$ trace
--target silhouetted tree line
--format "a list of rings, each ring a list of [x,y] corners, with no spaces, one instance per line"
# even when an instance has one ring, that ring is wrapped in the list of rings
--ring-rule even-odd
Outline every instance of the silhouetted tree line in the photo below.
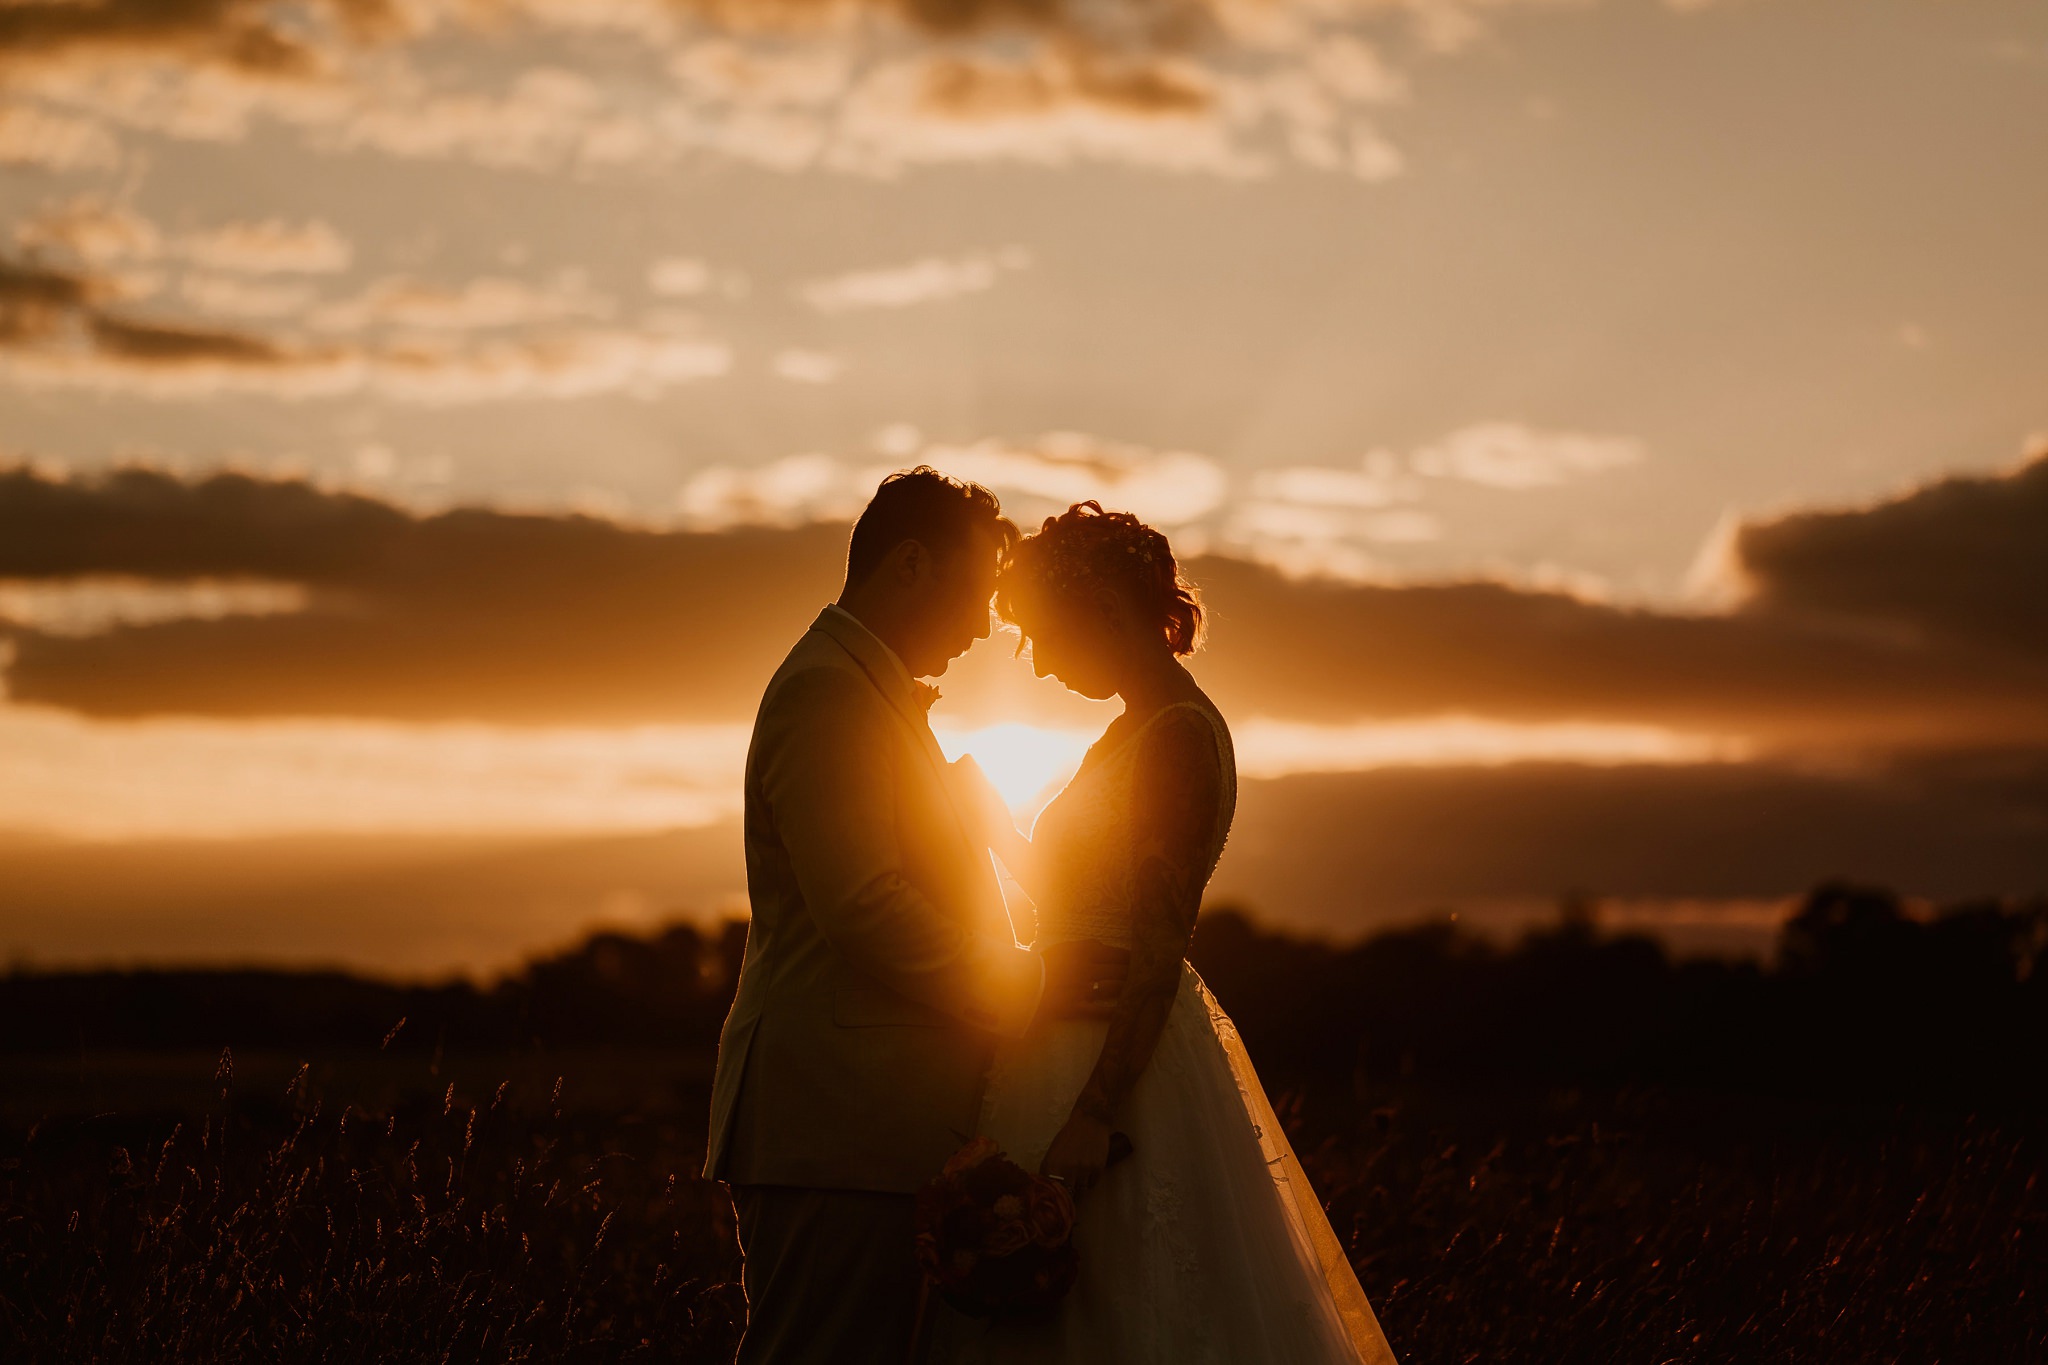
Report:
[[[1380,934],[1352,947],[1274,933],[1234,908],[1205,912],[1191,958],[1236,1021],[1270,1082],[1313,1085],[1385,1080],[1544,1086],[1688,1085],[1822,1098],[2036,1108],[2048,1100],[2048,900],[1968,903],[1919,919],[1889,892],[1837,883],[1817,887],[1783,928],[1775,963],[1672,958],[1649,937],[1600,935],[1593,917],[1568,905],[1555,926],[1497,947],[1442,922]],[[680,924],[647,939],[606,932],[494,984],[410,986],[333,973],[242,971],[22,972],[0,980],[0,1049],[45,1052],[83,1049],[490,1050],[548,1047],[709,1048],[727,1009],[745,942],[743,923],[706,931]]]
[[[1379,1079],[1577,1086],[1684,1085],[1817,1098],[2037,1108],[2048,1102],[2048,900],[1968,903],[1917,919],[1888,891],[1832,882],[1815,888],[1782,928],[1775,963],[1672,958],[1649,937],[1598,935],[1593,918],[1568,903],[1555,926],[1499,949],[1441,922],[1383,934],[1346,950],[1272,935],[1238,912],[1207,913],[1198,931],[1193,961],[1235,1020],[1268,1080]]]
[[[460,981],[414,986],[331,971],[239,970],[25,971],[0,979],[0,1049],[11,1051],[259,1048],[313,1051],[470,1051],[552,1047],[693,1047],[714,1045],[734,991],[747,928],[735,920],[708,932],[677,923],[648,938],[601,932],[562,954],[532,962],[521,971],[489,986]]]

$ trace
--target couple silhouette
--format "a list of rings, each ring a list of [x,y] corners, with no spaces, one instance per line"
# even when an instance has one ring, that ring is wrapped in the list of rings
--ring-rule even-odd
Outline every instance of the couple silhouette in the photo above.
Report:
[[[735,1000],[720,1039],[706,1171],[733,1190],[749,1311],[741,1365],[951,1364],[1078,1365],[1312,1365],[1394,1359],[1228,1018],[1184,960],[1203,893],[1235,813],[1236,775],[1229,726],[1181,662],[1200,645],[1203,609],[1162,534],[1130,515],[1082,502],[1023,537],[988,490],[921,466],[886,478],[852,529],[843,591],[799,639],[765,688],[746,765],[744,835],[752,918]],[[913,1197],[972,1135],[1067,1187],[1077,1202],[1078,1281],[1054,1311],[1027,1317],[973,1320],[923,1296],[913,1249]],[[991,607],[1027,641],[1035,670],[1085,696],[1125,705],[1027,836],[972,759],[947,763],[927,722],[932,678],[990,632]],[[990,856],[998,859],[1037,907],[1035,942],[1019,946]],[[1111,1165],[1112,1138],[1127,1136],[1132,1155]]]

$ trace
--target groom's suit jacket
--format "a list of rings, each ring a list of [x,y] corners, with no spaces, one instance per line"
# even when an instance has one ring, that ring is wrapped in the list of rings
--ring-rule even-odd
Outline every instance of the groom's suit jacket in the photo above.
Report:
[[[911,678],[890,650],[851,616],[829,607],[792,650],[767,687],[756,721],[746,768],[744,838],[752,919],[734,1004],[721,1034],[705,1175],[735,1183],[911,1193],[928,1180],[975,1130],[985,1072],[997,1036],[1021,1034],[1036,1008],[1044,974],[1036,957],[1017,947],[985,844],[977,847],[953,798],[953,776],[933,737]]]

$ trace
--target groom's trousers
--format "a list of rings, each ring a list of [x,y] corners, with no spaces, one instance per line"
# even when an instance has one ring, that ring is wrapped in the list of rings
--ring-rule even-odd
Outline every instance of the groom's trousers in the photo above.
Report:
[[[911,1195],[739,1184],[733,1191],[744,1263],[743,1284],[748,1304],[748,1322],[735,1365],[904,1365],[910,1345],[921,1278],[914,1256],[914,1201]]]

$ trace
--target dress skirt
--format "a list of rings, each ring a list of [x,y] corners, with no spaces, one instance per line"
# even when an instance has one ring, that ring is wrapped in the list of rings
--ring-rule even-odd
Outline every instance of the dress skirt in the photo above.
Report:
[[[947,1314],[937,1329],[933,1362],[987,1365],[1392,1365],[1394,1357],[1253,1071],[1234,1027],[1192,969],[1186,968],[1156,1051],[1124,1102],[1115,1126],[1132,1140],[1133,1152],[1078,1201],[1079,1280],[1056,1312],[1043,1319],[985,1322]],[[1016,1163],[1035,1171],[1096,1063],[1107,1028],[1101,1021],[1055,1021],[1000,1049],[985,1093],[981,1126]]]

